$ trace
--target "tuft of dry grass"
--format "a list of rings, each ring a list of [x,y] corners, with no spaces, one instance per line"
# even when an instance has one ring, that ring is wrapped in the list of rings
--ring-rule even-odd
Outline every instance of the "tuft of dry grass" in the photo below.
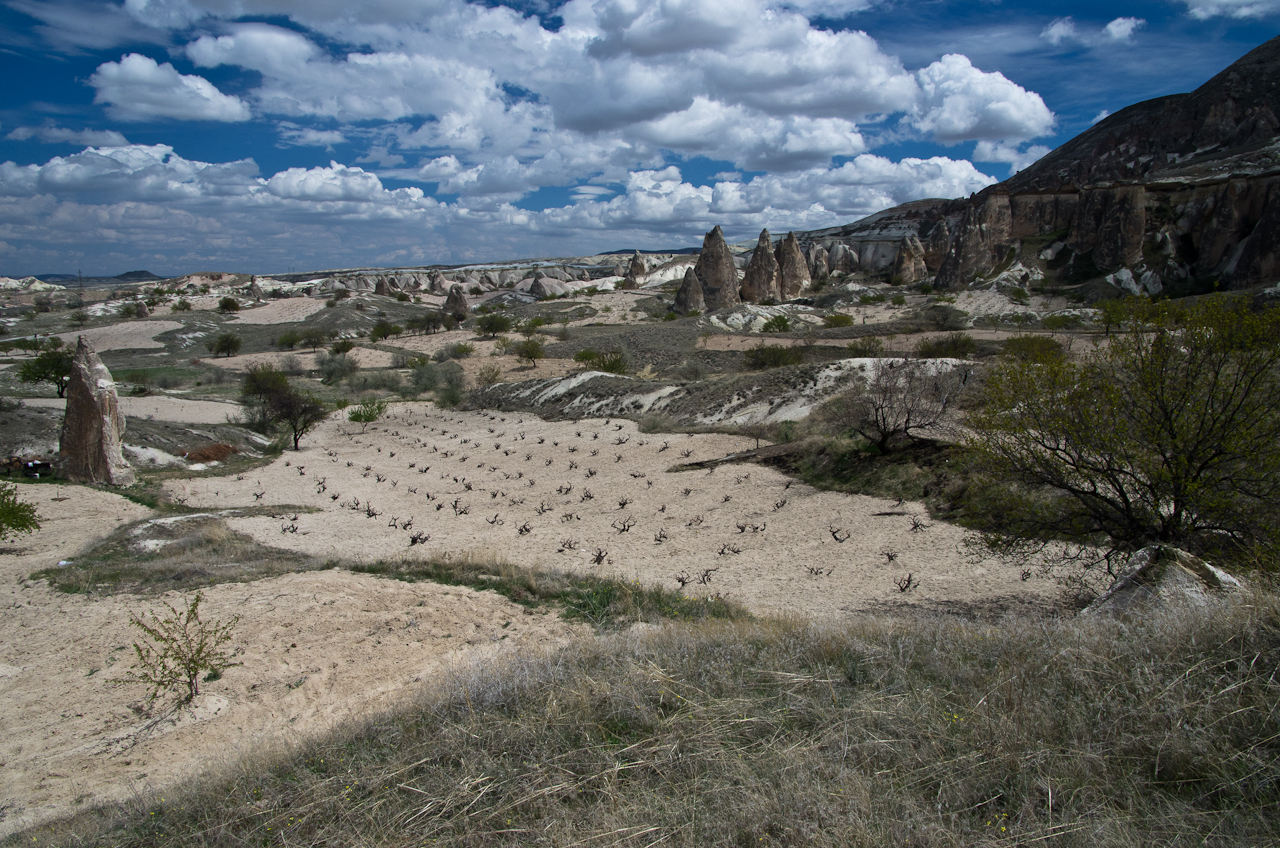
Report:
[[[417,704],[173,792],[103,808],[15,837],[15,843],[133,846],[254,845],[602,845],[1077,846],[1274,844],[1280,826],[1280,598],[1256,594],[1209,612],[1178,611],[1147,620],[1016,619],[995,626],[942,617],[899,619],[867,617],[839,626],[797,621],[705,621],[594,637],[549,655],[475,663],[424,689]]]

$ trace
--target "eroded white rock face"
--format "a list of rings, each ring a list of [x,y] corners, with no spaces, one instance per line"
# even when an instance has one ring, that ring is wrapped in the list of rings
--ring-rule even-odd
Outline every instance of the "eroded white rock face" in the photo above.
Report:
[[[113,379],[86,338],[80,335],[66,394],[66,409],[60,440],[58,465],[62,474],[69,479],[84,482],[101,482],[117,486],[127,486],[135,481],[134,471],[122,455],[122,441],[125,430],[125,416],[120,409]]]

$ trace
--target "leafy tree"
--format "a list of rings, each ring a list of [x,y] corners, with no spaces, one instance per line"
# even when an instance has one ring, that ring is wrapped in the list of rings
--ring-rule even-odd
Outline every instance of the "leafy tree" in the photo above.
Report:
[[[41,527],[35,505],[19,500],[17,493],[17,487],[11,484],[0,484],[0,541],[4,541],[19,534],[33,532]]]
[[[26,383],[36,383],[47,382],[53,384],[59,397],[64,397],[72,372],[74,354],[70,349],[57,347],[40,352],[34,359],[22,363],[18,371],[19,381]]]
[[[287,376],[273,365],[263,363],[250,367],[243,377],[240,391],[242,404],[246,411],[246,420],[251,429],[265,433],[270,432],[274,425],[274,418],[270,406],[272,400],[276,395],[290,391],[290,386]]]
[[[206,348],[216,356],[232,356],[240,352],[242,341],[239,335],[229,331],[220,334],[206,342]]]
[[[218,311],[224,314],[238,312],[240,307],[235,298],[228,296],[220,299],[218,306]]]
[[[340,355],[348,353],[353,350],[355,346],[353,341],[349,339],[339,339],[329,348],[332,355]]]
[[[326,418],[329,413],[323,402],[310,393],[291,390],[274,395],[271,399],[269,407],[273,420],[284,425],[291,435],[294,451],[298,450],[300,439]]]
[[[300,343],[314,351],[318,350],[324,344],[327,339],[327,335],[325,331],[316,327],[310,327],[303,330],[300,337]]]
[[[381,319],[375,323],[370,334],[370,341],[377,342],[390,337],[397,337],[404,332],[404,328],[385,319]]]
[[[527,362],[532,366],[536,367],[538,360],[546,357],[545,347],[541,339],[535,338],[529,338],[512,346],[512,349],[519,361]]]
[[[282,332],[277,336],[275,344],[281,349],[292,350],[302,341],[302,336],[298,331],[290,329]]]
[[[1203,554],[1228,551],[1272,558],[1280,546],[1280,308],[1253,313],[1245,302],[1218,297],[1187,308],[1171,304],[1129,303],[1122,318],[1125,332],[1078,364],[1059,357],[1008,361],[992,371],[986,383],[984,408],[969,420],[977,463],[994,479],[1019,483],[1021,488],[996,490],[986,508],[996,524],[986,540],[992,549],[1017,555],[1062,540],[1100,546],[1107,555],[1135,550],[1149,543],[1169,543]]]
[[[963,367],[948,367],[924,360],[880,360],[864,384],[831,398],[819,409],[819,417],[835,428],[855,432],[883,454],[932,430],[941,423],[968,381],[970,369]]]
[[[368,425],[376,421],[386,412],[388,405],[387,401],[369,399],[362,402],[356,407],[350,410],[348,414],[348,420],[354,423],[361,423],[363,434]]]
[[[494,337],[501,333],[509,332],[512,327],[512,320],[509,316],[493,313],[479,316],[476,322],[477,330],[484,336]]]

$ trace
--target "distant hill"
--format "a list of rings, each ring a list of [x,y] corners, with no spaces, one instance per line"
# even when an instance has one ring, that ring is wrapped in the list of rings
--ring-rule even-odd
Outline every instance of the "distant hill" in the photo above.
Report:
[[[695,255],[701,253],[701,246],[683,248],[651,250],[631,248],[623,249],[602,251],[595,255],[600,256],[621,255],[630,256],[637,252],[643,255],[654,255],[658,254],[669,255]]]
[[[69,285],[82,281],[89,284],[116,283],[141,283],[154,282],[166,279],[145,270],[136,270],[123,273],[112,277],[90,276],[81,277],[77,275],[65,274],[40,274],[34,276],[42,282]]]

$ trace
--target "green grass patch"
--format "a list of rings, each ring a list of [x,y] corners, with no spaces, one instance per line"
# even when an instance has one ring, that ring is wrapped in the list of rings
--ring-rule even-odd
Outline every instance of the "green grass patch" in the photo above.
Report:
[[[352,572],[370,574],[412,582],[426,581],[495,591],[512,601],[527,607],[559,606],[568,619],[584,621],[601,628],[615,628],[635,621],[731,619],[748,617],[745,609],[719,596],[694,597],[672,590],[617,578],[552,571],[536,571],[505,563],[496,563],[465,558],[450,558],[413,562],[384,562],[351,566]]]

